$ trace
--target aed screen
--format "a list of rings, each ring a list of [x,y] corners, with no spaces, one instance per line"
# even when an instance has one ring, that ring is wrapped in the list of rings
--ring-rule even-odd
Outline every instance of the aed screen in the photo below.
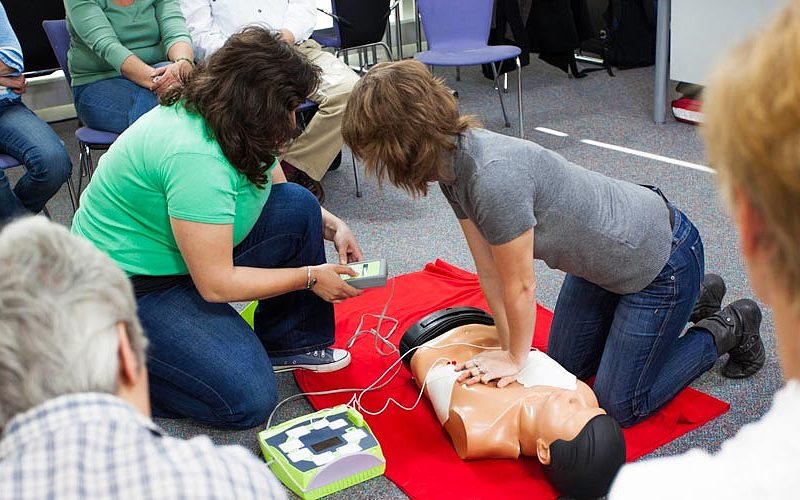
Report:
[[[380,261],[373,261],[371,262],[365,262],[350,266],[353,270],[357,272],[359,276],[374,276],[380,274]]]
[[[339,445],[345,443],[339,436],[335,436],[311,445],[311,448],[317,453],[319,453]]]

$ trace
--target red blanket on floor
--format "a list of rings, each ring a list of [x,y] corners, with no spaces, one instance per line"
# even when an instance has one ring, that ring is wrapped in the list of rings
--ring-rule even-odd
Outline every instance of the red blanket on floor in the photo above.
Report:
[[[555,498],[555,493],[546,480],[536,459],[463,461],[456,455],[446,434],[425,397],[415,409],[409,412],[392,405],[383,413],[366,419],[381,445],[387,461],[386,475],[411,497],[426,498],[442,497],[459,498]],[[421,271],[393,278],[394,290],[386,315],[399,320],[399,325],[391,339],[396,346],[409,326],[427,314],[451,306],[473,306],[488,310],[475,275],[438,260]],[[729,408],[728,404],[693,389],[686,389],[654,416],[624,432],[627,446],[627,459],[633,460],[721,415]],[[377,353],[373,336],[364,335],[357,340],[351,350],[353,361],[348,368],[331,374],[317,374],[301,371],[296,372],[297,380],[304,393],[342,388],[362,388],[368,386],[397,359],[396,355],[382,356]],[[345,347],[364,313],[380,314],[391,292],[391,286],[371,290],[336,307],[336,347]],[[384,389],[366,394],[361,403],[371,411],[380,410],[390,396],[406,406],[411,406],[420,392],[406,369],[402,368],[399,373]],[[544,352],[553,313],[538,305],[538,312],[533,345]],[[348,402],[352,393],[310,397],[312,405],[317,409]],[[387,333],[390,325],[383,323],[382,333]]]

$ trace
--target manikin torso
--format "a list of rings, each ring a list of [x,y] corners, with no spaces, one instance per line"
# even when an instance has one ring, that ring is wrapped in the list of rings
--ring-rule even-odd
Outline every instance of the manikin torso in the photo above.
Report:
[[[464,459],[485,458],[518,458],[520,454],[537,456],[537,439],[541,438],[547,446],[556,439],[572,440],[592,417],[604,413],[591,389],[542,352],[532,350],[528,362],[515,383],[501,389],[493,385],[477,384],[469,387],[455,382],[458,374],[448,361],[464,362],[488,348],[500,348],[495,326],[465,325],[449,331],[430,341],[415,351],[411,363],[412,374],[420,387],[427,378],[425,391],[435,410],[440,421],[448,433],[459,456]]]

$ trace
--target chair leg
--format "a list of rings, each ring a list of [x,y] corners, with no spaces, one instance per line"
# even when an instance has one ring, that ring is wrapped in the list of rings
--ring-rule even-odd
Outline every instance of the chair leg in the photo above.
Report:
[[[389,61],[394,61],[394,58],[392,53],[390,49],[390,46],[385,43],[379,41],[378,45],[382,46],[386,52]]]
[[[360,176],[355,157],[351,150],[351,156],[353,165],[354,175],[356,190],[356,195],[358,198],[362,197],[362,192],[360,186]]]
[[[77,211],[79,204],[79,198],[74,185],[71,175],[67,180],[67,186],[73,209],[73,213]]]
[[[86,164],[89,181],[91,179],[94,173],[94,167],[91,153],[91,149],[89,145],[85,143],[86,159]]]
[[[80,193],[82,189],[83,179],[84,177],[88,177],[88,169],[86,165],[86,151],[83,143],[79,143],[79,169],[78,189],[78,193]]]
[[[403,45],[401,25],[400,17],[399,6],[395,10],[395,23],[397,38],[398,55],[398,59],[401,60],[404,58],[403,49]]]
[[[456,66],[456,81],[461,81],[460,66]]]
[[[496,63],[492,63],[491,66],[493,71],[495,83],[500,101],[501,108],[503,115],[505,123],[505,127],[510,127],[510,123],[507,116],[502,95],[504,93],[500,87],[497,68]]]
[[[523,116],[522,91],[522,85],[521,64],[520,60],[517,56],[516,61],[517,68],[518,92],[518,105],[519,127],[519,137],[524,139]]]

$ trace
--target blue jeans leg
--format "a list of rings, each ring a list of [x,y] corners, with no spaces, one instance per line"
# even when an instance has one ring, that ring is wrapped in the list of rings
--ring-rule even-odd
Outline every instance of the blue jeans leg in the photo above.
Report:
[[[609,313],[613,316],[597,367],[594,389],[601,406],[624,426],[633,425],[655,412],[695,379],[714,365],[717,356],[713,338],[706,332],[692,328],[681,336],[697,297],[704,270],[704,258],[702,241],[696,227],[681,213],[674,208],[676,215],[671,254],[666,265],[653,282],[640,292],[620,296],[616,307],[604,313],[602,321],[607,321]],[[560,348],[550,355],[567,367],[576,366],[584,371],[579,374],[583,377],[591,375],[592,359],[585,352],[589,349],[577,349],[574,354]],[[576,335],[575,331],[557,330],[550,334],[555,334],[554,345],[565,343],[558,337]],[[556,307],[556,315],[578,315],[580,311],[560,310]],[[585,294],[587,298],[602,296],[600,291]],[[596,344],[589,343],[596,352]]]
[[[82,123],[90,128],[117,133],[121,133],[139,118],[157,105],[158,101],[156,94],[123,77],[115,77],[72,88],[77,114]]]
[[[71,174],[71,159],[57,135],[48,124],[39,118],[21,102],[5,102],[0,105],[0,151],[19,160],[27,170],[12,190],[4,172],[0,171],[0,219],[29,212],[38,213],[43,209],[47,201],[55,195]]]
[[[139,315],[150,343],[147,355],[153,415],[161,417],[188,417],[207,425],[220,428],[247,429],[262,424],[277,403],[277,388],[271,364],[266,352],[252,330],[230,305],[209,303],[202,298],[191,281],[187,279],[185,283],[166,290],[154,292],[138,299]]]
[[[292,353],[328,346],[333,342],[333,307],[310,292],[297,292],[262,301],[257,309],[255,333],[230,305],[206,303],[188,277],[185,283],[138,298],[139,315],[150,342],[148,357],[153,415],[165,417],[189,417],[208,425],[225,428],[251,428],[262,423],[276,404],[277,392],[274,374],[267,352]],[[286,183],[275,186],[258,221],[245,240],[234,249],[236,265],[258,267],[295,267],[325,262],[320,207],[313,195],[300,186]]]
[[[561,287],[555,308],[555,312],[548,341],[548,355],[555,359],[566,369],[581,379],[589,378],[597,372],[600,360],[620,296],[576,276],[567,274]]]
[[[238,266],[269,268],[283,268],[322,264],[326,260],[322,230],[321,210],[318,201],[308,190],[292,183],[283,183],[274,186],[260,218],[246,238],[234,250],[234,263]],[[254,320],[256,333],[270,354],[283,356],[301,353],[330,346],[334,339],[334,325],[333,306],[323,300],[311,291],[302,290],[259,301]]]

